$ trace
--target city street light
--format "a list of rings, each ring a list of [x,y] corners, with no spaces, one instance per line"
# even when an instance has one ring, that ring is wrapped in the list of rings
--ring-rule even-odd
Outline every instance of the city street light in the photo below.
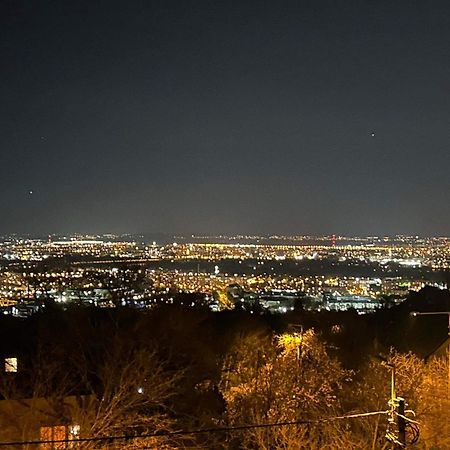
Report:
[[[448,317],[448,340],[449,342],[447,346],[448,362],[448,385],[447,387],[448,397],[450,397],[450,311],[446,311],[426,312],[420,312],[414,311],[409,314],[413,317],[428,315],[447,315]]]

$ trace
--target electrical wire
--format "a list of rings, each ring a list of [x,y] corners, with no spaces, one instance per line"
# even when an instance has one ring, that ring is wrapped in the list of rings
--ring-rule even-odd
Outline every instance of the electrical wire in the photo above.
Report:
[[[399,417],[400,417],[406,421],[415,424],[420,425],[420,422],[417,421],[410,418],[395,411],[393,412]]]
[[[406,424],[406,430],[409,430],[412,436],[409,442],[408,441],[408,445],[413,445],[417,443],[419,439],[420,435],[420,431],[418,426],[416,424],[407,422],[409,423]]]
[[[52,440],[17,441],[9,442],[0,442],[0,447],[27,445],[37,445],[52,444],[98,442],[111,442],[119,440],[125,441],[148,438],[184,436],[211,433],[241,431],[252,429],[279,427],[316,424],[330,421],[366,417],[384,414],[388,414],[390,411],[376,411],[372,412],[349,414],[313,420],[303,420],[258,424],[254,424],[226,427],[205,428],[194,430],[180,430],[172,431],[162,430],[154,433],[130,435],[108,436],[68,439]]]

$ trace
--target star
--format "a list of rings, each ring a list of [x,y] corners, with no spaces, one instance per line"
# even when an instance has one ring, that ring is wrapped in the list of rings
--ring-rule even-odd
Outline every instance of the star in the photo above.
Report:
[[[375,137],[375,133],[373,131],[371,134],[371,137]]]

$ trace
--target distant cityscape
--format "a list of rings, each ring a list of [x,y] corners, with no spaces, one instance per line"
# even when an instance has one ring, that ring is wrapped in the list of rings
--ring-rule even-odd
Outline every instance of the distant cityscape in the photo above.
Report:
[[[427,285],[446,290],[449,284],[448,273],[450,266],[450,239],[446,237],[397,236],[391,237],[305,236],[162,236],[106,235],[49,236],[44,238],[5,236],[0,240],[0,306],[2,314],[23,317],[33,314],[52,302],[68,307],[72,305],[110,308],[126,306],[144,310],[164,303],[195,307],[201,306],[217,311],[241,308],[253,313],[284,314],[299,308],[312,311],[352,309],[361,314],[401,303],[411,291],[417,291]]]

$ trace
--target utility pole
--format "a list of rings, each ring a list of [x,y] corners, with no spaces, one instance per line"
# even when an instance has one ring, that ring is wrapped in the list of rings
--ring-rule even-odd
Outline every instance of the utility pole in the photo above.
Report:
[[[400,450],[406,448],[406,431],[405,408],[405,399],[397,396],[395,383],[396,381],[396,370],[394,365],[387,362],[387,361],[383,364],[390,369],[391,375],[391,395],[388,404],[390,408],[390,412],[388,422],[388,427],[386,433],[386,437],[393,445],[395,450]]]
[[[398,434],[398,438],[399,444],[396,445],[400,449],[406,447],[406,421],[404,417],[405,415],[405,401],[402,397],[397,397],[397,416]]]

